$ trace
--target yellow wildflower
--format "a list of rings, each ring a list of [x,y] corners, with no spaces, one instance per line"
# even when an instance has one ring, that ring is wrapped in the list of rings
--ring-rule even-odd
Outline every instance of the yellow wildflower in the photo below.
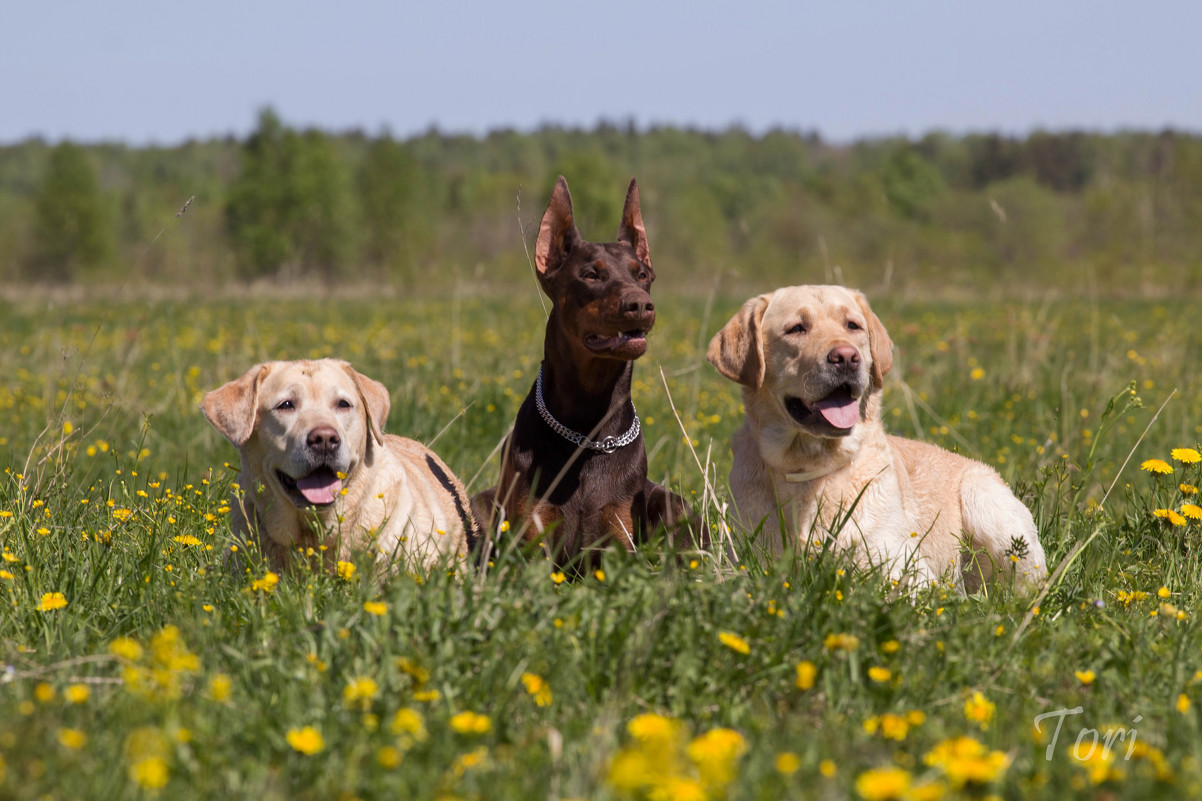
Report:
[[[790,776],[797,772],[801,766],[801,761],[797,754],[790,752],[782,752],[775,755],[774,760],[774,767],[777,772],[786,776]]]
[[[378,683],[370,677],[359,677],[351,680],[343,690],[343,701],[345,706],[350,707],[357,705],[366,710],[371,701],[379,693]]]
[[[824,647],[831,651],[841,650],[849,652],[858,648],[859,640],[856,636],[845,633],[829,633],[824,640]]]
[[[286,734],[287,743],[295,750],[304,755],[312,755],[320,752],[324,747],[324,740],[320,732],[311,726],[306,726],[300,729],[290,729]]]
[[[941,769],[953,787],[957,789],[963,788],[966,784],[983,785],[993,781],[1009,766],[1009,759],[1005,753],[1000,751],[990,751],[985,745],[970,737],[958,737],[946,740],[938,744],[924,756],[924,762],[928,765]]]
[[[541,676],[528,672],[524,672],[521,676],[521,680],[525,688],[529,695],[533,696],[536,704],[541,707],[546,707],[552,703],[552,695],[551,690],[548,684]]]
[[[62,592],[44,593],[36,607],[40,611],[46,612],[61,609],[67,606],[69,603]]]
[[[1088,686],[1093,682],[1096,676],[1095,672],[1092,670],[1088,670],[1082,671],[1078,670],[1074,671],[1074,675],[1082,685]]]
[[[58,731],[57,736],[58,742],[63,746],[71,750],[79,750],[83,748],[87,741],[87,735],[80,730],[68,728],[63,728]]]
[[[747,744],[744,738],[736,731],[726,728],[715,728],[697,737],[690,742],[686,750],[687,755],[697,768],[703,784],[709,788],[724,788],[735,779],[735,763],[747,750]]]
[[[1151,459],[1141,462],[1140,469],[1156,474],[1169,474],[1173,472],[1172,466],[1160,459]]]
[[[719,639],[722,644],[738,653],[746,655],[750,653],[750,645],[745,639],[731,632],[721,631],[718,635]]]
[[[491,719],[487,716],[469,711],[464,711],[452,716],[450,720],[451,727],[455,732],[463,734],[483,734],[489,732],[492,727]]]
[[[418,742],[424,741],[428,737],[423,716],[420,712],[410,707],[403,707],[396,712],[390,727],[391,732],[395,735],[405,735]]]
[[[263,578],[252,581],[251,589],[252,591],[268,593],[272,592],[278,584],[279,580],[279,575],[268,570]]]
[[[388,611],[388,603],[377,601],[369,601],[364,603],[363,608],[367,613],[376,616],[384,616]]]
[[[69,703],[76,704],[82,704],[86,702],[90,696],[90,691],[86,684],[76,683],[68,686],[64,691],[64,696]]]
[[[560,571],[556,571],[551,574],[551,578],[554,584],[558,585],[563,583],[566,579],[566,575]]]
[[[1185,517],[1196,520],[1202,520],[1202,507],[1192,503],[1186,503],[1181,506],[1180,511]]]
[[[130,779],[144,789],[157,790],[165,786],[169,777],[168,761],[171,751],[171,743],[161,729],[151,726],[134,729],[126,738],[124,750]]]
[[[994,704],[990,701],[979,691],[975,691],[966,701],[964,705],[964,714],[967,720],[977,723],[982,730],[987,730],[992,719],[996,708]]]
[[[209,681],[208,690],[210,698],[216,702],[223,703],[229,700],[232,694],[232,682],[229,676],[222,673],[213,676]]]
[[[880,666],[874,666],[869,668],[867,672],[868,676],[873,682],[882,683],[889,681],[892,677],[892,672],[887,668]]]
[[[1185,694],[1183,693],[1178,696],[1176,703],[1176,708],[1179,713],[1183,715],[1187,714],[1191,707],[1191,703],[1190,698]]]
[[[1187,464],[1194,464],[1202,461],[1202,455],[1196,450],[1192,448],[1178,448],[1172,450],[1170,455],[1175,460]]]
[[[813,687],[816,679],[817,669],[813,663],[808,661],[801,661],[796,666],[795,686],[800,690],[807,691]]]
[[[909,789],[911,782],[911,774],[906,770],[895,767],[885,767],[866,771],[858,776],[855,783],[856,792],[866,801],[890,801],[903,798]]]

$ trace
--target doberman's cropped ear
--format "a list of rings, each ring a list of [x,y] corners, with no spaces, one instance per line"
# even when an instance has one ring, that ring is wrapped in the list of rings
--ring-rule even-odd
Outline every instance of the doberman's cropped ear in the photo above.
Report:
[[[639,261],[646,265],[651,267],[651,262],[646,232],[641,213],[639,192],[636,179],[632,178],[627,191],[621,222],[618,233],[617,241],[630,245],[634,250]]]
[[[882,388],[884,376],[893,368],[893,344],[883,324],[871,309],[865,296],[861,292],[853,291],[855,298],[867,320],[870,344],[871,368],[871,375],[873,386],[877,389]]]
[[[761,386],[765,373],[765,363],[761,328],[763,316],[771,298],[769,293],[748,300],[734,316],[713,338],[708,347],[707,358],[726,378],[756,390]]]
[[[382,383],[368,377],[354,370],[349,363],[342,362],[344,369],[350,374],[355,384],[366,412],[368,429],[376,443],[380,445],[384,443],[383,427],[390,411],[391,404],[389,391]]]
[[[546,276],[558,267],[576,245],[580,238],[574,222],[572,201],[566,180],[561,174],[557,180],[548,205],[541,222],[535,249],[535,265],[540,275]]]
[[[262,363],[254,366],[240,377],[206,394],[202,400],[202,410],[208,421],[236,448],[241,448],[251,437],[257,421],[259,388],[272,368],[272,363]]]

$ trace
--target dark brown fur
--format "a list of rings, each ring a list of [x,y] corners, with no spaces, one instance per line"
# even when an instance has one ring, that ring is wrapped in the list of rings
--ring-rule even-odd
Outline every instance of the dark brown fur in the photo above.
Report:
[[[567,181],[560,175],[541,224],[535,252],[539,282],[553,304],[546,327],[543,368],[543,395],[548,410],[561,424],[596,441],[625,434],[634,421],[631,393],[633,362],[646,351],[645,335],[655,323],[655,308],[648,291],[654,278],[635,180],[630,183],[616,243],[595,243],[582,240],[575,226]],[[533,386],[517,414],[512,432],[503,449],[501,476],[498,485],[472,498],[477,519],[488,522],[486,536],[497,537],[501,519],[510,521],[509,531],[531,542],[546,542],[558,566],[582,565],[581,555],[614,544],[630,550],[662,526],[672,535],[698,532],[694,540],[705,547],[708,537],[683,499],[647,478],[647,462],[643,436],[609,454],[582,449],[552,430],[537,411]]]

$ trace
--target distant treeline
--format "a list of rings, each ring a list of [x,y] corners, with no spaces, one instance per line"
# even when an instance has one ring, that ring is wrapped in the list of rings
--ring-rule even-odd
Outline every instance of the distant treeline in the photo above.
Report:
[[[497,131],[481,138],[430,132],[408,139],[292,128],[266,109],[249,138],[194,141],[168,148],[28,141],[0,148],[0,279],[12,283],[140,282],[206,287],[308,279],[438,291],[464,280],[500,289],[528,270],[521,230],[530,244],[556,174],[568,176],[582,233],[595,240],[614,238],[627,180],[638,177],[654,260],[662,276],[676,286],[708,286],[718,274],[765,286],[833,279],[868,287],[938,288],[1092,287],[1101,292],[1196,289],[1202,277],[1202,137],[1170,131],[1099,134],[1037,132],[1023,138],[984,134],[867,140],[844,146],[798,132],[704,131],[600,124],[590,131],[547,127],[534,132]]]

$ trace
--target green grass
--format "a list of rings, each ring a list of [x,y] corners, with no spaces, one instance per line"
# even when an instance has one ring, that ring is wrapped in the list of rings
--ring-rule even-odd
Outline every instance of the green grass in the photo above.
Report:
[[[1053,569],[1066,566],[1037,600],[1001,589],[966,598],[938,588],[901,601],[830,553],[769,561],[735,530],[742,569],[655,552],[606,558],[602,575],[556,584],[549,564],[527,554],[507,554],[486,575],[438,570],[385,583],[299,573],[267,587],[261,564],[235,575],[222,562],[235,453],[205,422],[197,407],[202,394],[264,359],[338,355],[393,389],[389,430],[430,443],[474,490],[496,480],[495,448],[528,389],[541,355],[543,313],[531,293],[501,299],[463,295],[407,301],[70,302],[48,298],[0,308],[0,545],[0,798],[73,798],[153,796],[196,798],[840,798],[885,790],[881,768],[893,765],[933,797],[942,785],[947,797],[1182,797],[1200,793],[1202,637],[1195,618],[1202,595],[1199,522],[1176,525],[1153,510],[1181,511],[1202,471],[1169,457],[1202,437],[1202,388],[1192,372],[1200,342],[1189,304],[1128,301],[959,304],[878,298],[874,305],[898,346],[897,366],[886,382],[885,417],[892,432],[937,442],[997,466],[1032,508]],[[651,351],[636,367],[635,399],[645,424],[652,473],[703,505],[712,526],[728,501],[729,436],[741,422],[740,393],[703,362],[704,345],[744,298],[705,299],[661,292]],[[946,740],[970,735],[996,755],[994,763],[924,758]],[[1050,760],[1032,728],[1036,716],[1081,706],[1065,719]],[[1088,761],[1091,732],[1125,730],[1110,762]],[[951,787],[966,768],[983,765],[995,780]],[[304,754],[296,733],[311,725],[320,735],[320,751]],[[718,493],[712,501],[672,405]],[[1161,478],[1138,467],[1147,458],[1163,458],[1175,471]],[[813,686],[798,687],[800,663],[814,666]],[[488,717],[487,731],[470,729],[464,711]],[[550,688],[551,702],[539,706],[534,676]],[[52,593],[62,593],[63,608],[37,608]]]

